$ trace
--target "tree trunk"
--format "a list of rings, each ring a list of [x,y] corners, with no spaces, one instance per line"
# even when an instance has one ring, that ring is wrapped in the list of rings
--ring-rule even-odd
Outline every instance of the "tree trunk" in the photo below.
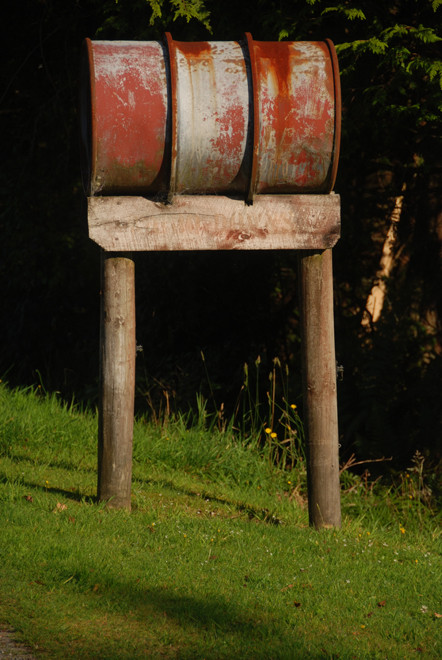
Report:
[[[404,195],[401,195],[395,198],[395,205],[390,220],[390,224],[386,238],[384,243],[377,276],[377,281],[372,288],[366,303],[366,308],[363,315],[361,323],[363,327],[369,327],[378,321],[382,313],[387,287],[386,280],[390,275],[395,263],[394,253],[396,245],[397,228],[401,217]],[[401,189],[405,192],[405,183]]]

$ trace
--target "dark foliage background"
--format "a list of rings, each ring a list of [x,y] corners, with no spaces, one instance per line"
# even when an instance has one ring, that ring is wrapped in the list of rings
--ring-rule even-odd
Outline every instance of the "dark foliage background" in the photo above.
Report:
[[[442,370],[441,309],[442,178],[441,157],[442,63],[439,2],[423,0],[350,1],[292,0],[155,2],[142,0],[18,0],[3,7],[1,87],[2,153],[0,258],[3,318],[0,341],[0,374],[12,385],[41,382],[46,389],[95,404],[98,366],[99,250],[87,237],[86,206],[80,180],[77,120],[79,54],[82,38],[158,39],[167,28],[176,39],[238,39],[247,30],[257,39],[332,39],[339,48],[344,112],[340,168],[336,188],[342,199],[342,239],[334,250],[337,360],[345,366],[345,380],[338,386],[343,458],[354,452],[361,458],[394,455],[395,467],[408,462],[417,448],[434,464],[440,459]],[[210,253],[143,254],[137,256],[137,341],[144,347],[138,358],[137,405],[140,410],[164,406],[167,399],[174,408],[185,409],[194,404],[197,391],[233,407],[241,387],[245,361],[252,367],[260,355],[261,390],[264,397],[274,356],[289,367],[292,400],[300,398],[299,343],[295,254],[285,253]],[[375,323],[361,324],[369,292],[379,276],[380,261],[396,198],[404,196],[381,318]]]

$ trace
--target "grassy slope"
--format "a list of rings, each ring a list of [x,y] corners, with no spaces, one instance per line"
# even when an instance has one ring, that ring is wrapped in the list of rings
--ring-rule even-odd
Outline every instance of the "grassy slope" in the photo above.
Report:
[[[119,658],[163,657],[170,658],[439,658],[442,654],[439,619],[441,587],[440,539],[435,519],[413,499],[375,495],[371,490],[343,496],[344,521],[342,530],[316,532],[307,527],[307,512],[300,505],[297,486],[301,474],[275,470],[256,451],[233,442],[228,434],[204,431],[201,424],[188,430],[181,421],[164,428],[137,423],[135,435],[133,513],[109,511],[94,502],[96,471],[96,418],[59,405],[56,399],[40,396],[38,391],[12,392],[0,385],[0,619],[14,626],[43,658]]]

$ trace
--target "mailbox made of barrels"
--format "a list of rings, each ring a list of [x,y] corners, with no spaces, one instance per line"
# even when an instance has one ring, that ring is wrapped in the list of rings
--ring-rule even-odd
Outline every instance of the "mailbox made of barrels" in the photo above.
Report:
[[[256,194],[293,193],[328,193],[333,189],[339,153],[340,125],[340,91],[338,66],[334,46],[329,40],[322,42],[256,42],[247,34],[244,42],[179,42],[166,35],[165,42],[105,41],[85,41],[81,85],[81,122],[84,188],[88,195],[225,194],[251,199]]]

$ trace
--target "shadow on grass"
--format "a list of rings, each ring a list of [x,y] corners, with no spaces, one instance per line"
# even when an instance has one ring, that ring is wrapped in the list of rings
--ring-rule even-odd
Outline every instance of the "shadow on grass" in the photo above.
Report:
[[[251,599],[250,609],[235,602],[233,593],[231,600],[219,595],[192,594],[174,591],[174,586],[144,589],[124,582],[114,583],[97,591],[94,606],[108,615],[117,612],[123,615],[134,635],[131,641],[133,645],[140,645],[140,653],[125,651],[117,657],[175,657],[191,659],[204,658],[304,658],[313,657],[303,639],[304,631],[297,631],[296,620],[284,626],[272,614],[256,607]],[[145,647],[153,630],[157,630],[155,644],[157,653],[147,654]],[[104,637],[99,643],[102,647],[98,650],[93,642],[95,653],[99,652],[99,657],[108,657],[107,642]],[[167,640],[164,650],[157,649],[162,640]],[[97,657],[88,654],[88,648],[83,648],[84,657]],[[169,656],[167,650],[172,645],[174,649],[173,655]],[[121,639],[125,638],[124,631],[120,629]],[[114,644],[111,638],[109,644]]]
[[[28,455],[20,454],[19,453],[15,454],[5,453],[4,456],[13,463],[18,464],[24,464],[29,467],[33,467],[37,465],[46,466],[49,468],[60,469],[68,471],[80,471],[88,473],[92,472],[96,473],[97,468],[94,466],[89,467],[81,464],[82,463],[74,463],[73,461],[57,460],[52,459],[47,461],[45,460],[38,461],[38,459],[32,458]],[[2,455],[0,452],[0,458]]]
[[[255,507],[247,503],[215,495],[204,488],[192,489],[179,486],[169,479],[145,479],[134,476],[133,483],[147,484],[160,488],[166,487],[177,494],[234,507],[239,513],[246,514],[249,518],[277,526],[284,522],[273,512],[266,508]],[[37,482],[19,480],[22,485],[28,488],[34,488],[42,492],[52,492],[71,500],[93,504],[97,504],[98,500],[96,495],[85,496],[78,492],[78,489],[70,490],[54,487],[48,488]],[[53,460],[44,463],[48,468],[79,472],[96,473],[96,468],[83,467],[64,461]],[[8,456],[8,460],[16,464],[22,464],[29,469],[35,466],[35,461],[23,456]],[[3,483],[7,483],[8,478],[4,471],[0,476]],[[136,510],[136,504],[133,509]]]
[[[19,483],[24,489],[35,490],[42,493],[49,493],[56,494],[67,499],[81,503],[94,504],[98,504],[98,500],[96,495],[85,495],[80,493],[77,488],[70,490],[54,487],[47,487],[37,483],[20,479]],[[11,480],[4,472],[0,474],[0,483],[7,484],[11,482]],[[27,496],[25,492],[23,496]]]
[[[163,479],[159,480],[148,479],[148,480],[136,477],[133,481],[142,484],[147,484],[164,488],[165,487],[178,494],[207,501],[224,505],[231,506],[241,513],[245,513],[250,519],[254,519],[277,526],[283,523],[273,512],[266,508],[255,507],[249,504],[228,498],[217,496],[203,488],[199,488],[195,490],[176,485],[172,480]]]

